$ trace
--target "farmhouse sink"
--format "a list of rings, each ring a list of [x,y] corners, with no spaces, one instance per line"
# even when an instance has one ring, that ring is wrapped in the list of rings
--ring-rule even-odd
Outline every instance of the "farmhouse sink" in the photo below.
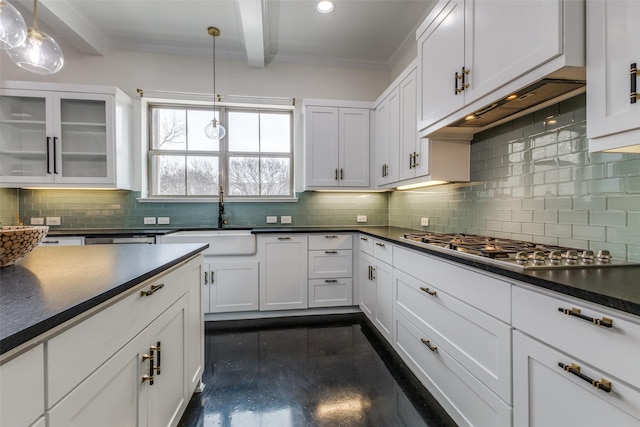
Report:
[[[162,236],[159,243],[209,243],[209,248],[202,253],[206,256],[245,255],[251,255],[256,253],[256,236],[251,234],[251,230],[235,229],[212,229],[208,230],[191,230],[181,231]]]

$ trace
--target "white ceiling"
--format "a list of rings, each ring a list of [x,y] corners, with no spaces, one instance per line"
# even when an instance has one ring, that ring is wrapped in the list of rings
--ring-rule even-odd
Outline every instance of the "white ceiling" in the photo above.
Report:
[[[222,57],[244,57],[252,67],[265,67],[272,61],[296,62],[389,70],[415,40],[415,31],[434,4],[436,0],[335,0],[335,11],[330,14],[319,14],[315,8],[317,0],[38,0],[39,27],[84,53],[101,55],[110,49],[211,55],[213,43],[207,32],[209,25],[220,28],[221,36],[216,39],[216,54]],[[32,19],[33,0],[9,0],[22,11],[29,26]]]

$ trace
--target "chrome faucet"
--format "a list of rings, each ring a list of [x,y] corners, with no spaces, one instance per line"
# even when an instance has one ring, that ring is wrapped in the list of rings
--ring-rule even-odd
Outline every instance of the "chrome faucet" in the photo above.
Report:
[[[225,214],[224,203],[224,194],[223,187],[219,185],[219,198],[218,203],[219,207],[218,212],[218,229],[222,229],[224,224],[227,222],[223,220],[223,215]]]

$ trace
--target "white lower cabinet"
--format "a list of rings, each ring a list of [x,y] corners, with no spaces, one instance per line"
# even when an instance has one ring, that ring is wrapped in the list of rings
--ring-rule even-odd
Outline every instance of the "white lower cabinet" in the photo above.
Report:
[[[84,245],[84,236],[52,236],[48,237],[45,237],[43,241],[40,244],[40,246],[80,246]]]
[[[259,309],[259,277],[258,260],[223,262],[222,259],[205,264],[205,268],[203,281],[204,285],[205,304],[204,311],[208,313],[255,311]]]
[[[44,362],[44,346],[40,344],[6,363],[0,366],[0,414],[0,426],[25,426],[31,424],[44,414],[45,407]]]
[[[353,238],[351,234],[321,234],[309,236],[308,269],[308,285],[309,299],[308,304],[309,308],[322,307],[351,306],[353,302],[353,254],[352,250]]]
[[[308,308],[308,285],[307,278],[308,236],[303,234],[285,234],[281,235],[258,235],[258,248],[260,267],[259,277],[260,289],[260,311],[270,310],[303,309]]]
[[[511,426],[511,408],[470,373],[461,365],[440,345],[438,340],[432,336],[425,334],[402,315],[396,312],[394,316],[394,337],[393,346],[412,371],[438,401],[459,426]]]
[[[393,321],[392,276],[392,266],[381,260],[381,258],[391,260],[392,246],[377,240],[373,243],[383,245],[378,247],[382,253],[377,257],[368,254],[361,251],[360,256],[360,306],[362,310],[385,338],[390,342],[392,341]]]
[[[630,386],[596,367],[584,363],[579,359],[561,352],[516,330],[513,337],[514,377],[514,426],[546,427],[551,426],[613,426],[628,427],[640,425],[640,390]],[[591,380],[603,382],[603,380],[611,382],[611,392],[592,386]],[[573,368],[565,370],[560,364],[565,365]],[[593,347],[598,344],[592,342]]]
[[[187,403],[186,350],[184,344],[188,299],[185,295],[77,387],[49,411],[49,427],[64,426],[136,426],[140,425],[159,426],[177,425],[180,416]]]

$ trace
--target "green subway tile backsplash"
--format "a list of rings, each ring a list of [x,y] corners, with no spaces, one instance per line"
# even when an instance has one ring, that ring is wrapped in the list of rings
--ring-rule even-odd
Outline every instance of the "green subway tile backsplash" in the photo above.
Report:
[[[454,184],[433,188],[391,193],[389,199],[389,225],[443,232],[458,232],[483,234],[594,249],[608,249],[616,257],[640,262],[640,155],[616,153],[589,153],[586,135],[586,119],[585,96],[581,95],[544,110],[518,119],[476,135],[471,147],[471,182],[467,184]],[[462,200],[455,208],[439,209],[440,203]],[[418,226],[420,217],[430,217],[430,224],[428,228]],[[547,115],[558,114],[555,125],[546,124]]]
[[[61,229],[92,228],[152,228],[217,227],[217,203],[141,203],[136,199],[141,195],[137,192],[122,191],[50,190],[24,190],[10,190],[18,193],[20,202],[20,214],[26,222],[33,217],[61,216]],[[285,202],[261,203],[249,202],[230,202],[225,204],[226,216],[230,227],[247,227],[266,226],[266,216],[292,215],[292,226],[352,226],[356,224],[356,215],[367,215],[367,225],[387,225],[387,193],[323,193],[307,192],[298,194],[299,199],[297,203]],[[143,225],[144,217],[170,217],[171,225]]]

